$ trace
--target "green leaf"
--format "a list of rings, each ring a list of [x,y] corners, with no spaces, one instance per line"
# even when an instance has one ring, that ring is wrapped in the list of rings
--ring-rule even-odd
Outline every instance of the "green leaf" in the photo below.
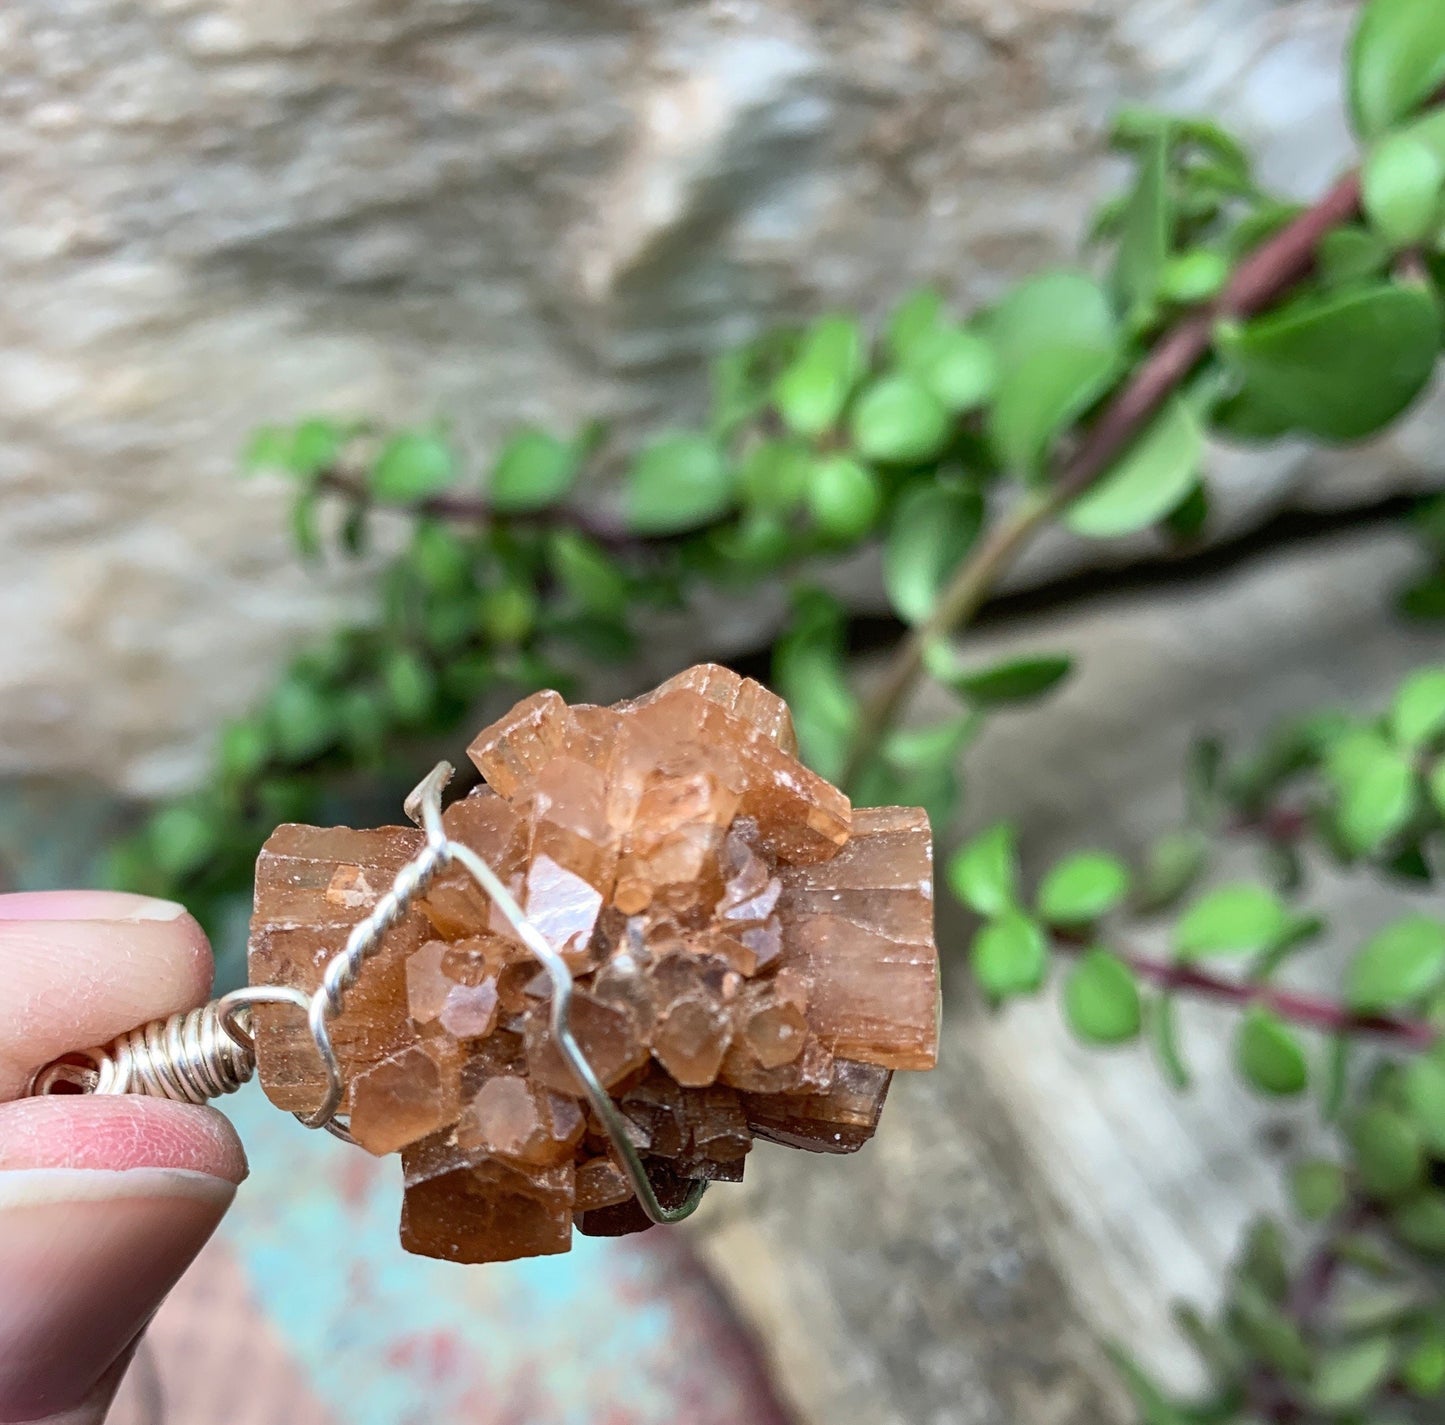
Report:
[[[1191,890],[1208,864],[1209,842],[1198,830],[1188,829],[1163,836],[1152,844],[1147,855],[1136,900],[1138,911],[1150,913],[1170,908]]]
[[[358,557],[366,553],[370,546],[370,532],[369,507],[363,500],[352,501],[344,518],[339,534],[339,542],[344,552],[353,557]]]
[[[760,575],[771,573],[788,561],[799,546],[789,520],[770,511],[754,508],[746,511],[739,520],[711,528],[696,547],[687,552],[696,563],[692,565],[724,590],[754,588]]]
[[[549,538],[550,566],[559,583],[577,606],[595,615],[616,616],[625,612],[628,601],[629,585],[626,573],[606,550],[575,530],[563,528],[552,532]]]
[[[1051,691],[1072,672],[1073,659],[1066,655],[1044,655],[1021,657],[981,669],[958,668],[951,662],[951,655],[944,650],[931,655],[928,664],[930,672],[940,683],[979,708],[990,708],[1032,701]]]
[[[666,536],[694,529],[719,519],[731,508],[734,495],[732,473],[716,443],[701,434],[680,433],[660,438],[641,453],[628,475],[627,505],[629,525],[641,535]]]
[[[1402,249],[1422,242],[1437,226],[1445,175],[1445,162],[1433,147],[1409,133],[1389,135],[1366,160],[1362,170],[1362,206],[1372,225],[1391,246]]]
[[[1259,1357],[1277,1370],[1294,1379],[1302,1379],[1310,1371],[1311,1355],[1296,1323],[1288,1316],[1282,1306],[1272,1299],[1257,1285],[1246,1280],[1238,1284],[1233,1304],[1240,1334]]]
[[[1113,288],[1127,306],[1152,304],[1158,294],[1161,272],[1168,254],[1171,223],[1168,183],[1169,132],[1161,128],[1145,140],[1140,149],[1138,174],[1126,206],[1112,281]]]
[[[976,836],[957,851],[948,863],[947,874],[950,886],[959,899],[979,914],[988,917],[997,917],[1014,908],[1017,902],[1018,866],[1015,829],[1010,823],[999,823]]]
[[[323,418],[311,418],[298,425],[292,435],[287,465],[297,474],[314,474],[334,464],[340,452],[346,433],[342,427],[334,421]]]
[[[404,504],[419,501],[446,488],[453,479],[455,467],[452,451],[446,442],[436,435],[420,432],[409,432],[395,436],[383,447],[369,475],[369,487],[373,497],[382,502]]]
[[[1308,1067],[1306,1057],[1298,1037],[1281,1019],[1263,1007],[1256,1005],[1250,1007],[1240,1019],[1235,1040],[1235,1057],[1239,1071],[1246,1081],[1261,1092],[1273,1096],[1292,1096],[1303,1092],[1308,1082]]]
[[[1286,1304],[1290,1287],[1290,1271],[1284,1232],[1279,1222],[1268,1216],[1261,1216],[1250,1223],[1234,1270],[1235,1284],[1246,1283],[1261,1294],[1268,1303]]]
[[[1350,1343],[1323,1354],[1318,1362],[1309,1395],[1316,1408],[1330,1412],[1346,1411],[1365,1405],[1388,1380],[1394,1362],[1394,1344],[1387,1334]]]
[[[1445,817],[1445,759],[1441,759],[1429,772],[1427,781],[1431,799],[1436,809],[1441,815]]]
[[[384,751],[389,726],[387,713],[380,697],[373,691],[363,688],[350,688],[343,694],[339,708],[339,721],[342,735],[349,751],[362,762],[378,760]]]
[[[937,456],[946,445],[951,429],[948,414],[938,397],[917,379],[905,373],[879,377],[866,385],[856,400],[851,417],[852,438],[859,453],[869,460],[893,464],[918,464]]]
[[[1191,1425],[1190,1417],[1172,1404],[1160,1389],[1128,1355],[1116,1346],[1108,1345],[1106,1349],[1116,1369],[1123,1378],[1130,1395],[1140,1414],[1141,1425]]]
[[[1251,978],[1261,982],[1267,981],[1284,963],[1301,949],[1321,936],[1326,928],[1326,923],[1321,917],[1310,914],[1291,911],[1284,929],[1269,950],[1263,953],[1251,968]],[[1292,864],[1288,869],[1290,876],[1294,875],[1295,869]]]
[[[1291,1191],[1296,1208],[1305,1219],[1312,1222],[1321,1222],[1333,1216],[1343,1208],[1347,1199],[1347,1182],[1342,1168],[1336,1163],[1323,1160],[1313,1160],[1296,1164],[1291,1173]]]
[[[1142,1006],[1138,985],[1130,968],[1112,954],[1098,949],[1088,952],[1073,966],[1064,984],[1063,1001],[1065,1016],[1073,1032],[1085,1043],[1112,1045],[1131,1041],[1139,1035],[1142,1021]]]
[[[876,523],[883,506],[882,490],[874,473],[852,457],[842,454],[822,456],[813,462],[808,474],[806,490],[807,505],[820,532],[834,540],[852,542],[862,538]]]
[[[304,678],[289,675],[280,683],[271,697],[267,717],[270,736],[282,758],[293,763],[305,762],[316,756],[332,742],[337,730],[336,711],[331,700],[313,684]]]
[[[229,724],[221,734],[218,756],[218,763],[223,776],[237,782],[248,781],[259,773],[270,759],[272,742],[264,722],[259,719],[248,719]]]
[[[1433,1399],[1445,1393],[1445,1337],[1440,1336],[1438,1332],[1416,1345],[1402,1364],[1400,1374],[1406,1389],[1418,1398]],[[1445,1245],[1445,1234],[1441,1235],[1432,1251],[1439,1252]]]
[[[1435,4],[1412,0],[1371,0],[1361,15],[1349,56],[1349,99],[1355,126],[1362,137],[1372,139],[1383,135],[1423,104],[1445,80],[1445,10]]]
[[[961,792],[961,783],[954,767],[935,765],[931,767],[906,766],[887,754],[892,750],[886,745],[878,755],[866,759],[849,784],[849,792],[854,806],[884,806],[907,805],[923,808],[932,825],[945,826],[951,822],[957,809]]]
[[[982,527],[984,514],[982,497],[973,485],[918,482],[905,491],[893,513],[884,544],[884,581],[892,606],[905,621],[917,624],[927,619],[933,611],[938,594],[972,546]]]
[[[801,442],[789,439],[764,441],[755,446],[745,458],[739,474],[739,485],[743,500],[749,508],[783,515],[790,514],[802,504],[814,462],[813,452]]]
[[[1327,769],[1339,799],[1334,810],[1334,824],[1344,845],[1354,854],[1367,854],[1377,850],[1407,824],[1417,805],[1417,786],[1414,770],[1408,758],[1393,746],[1371,733],[1341,739],[1327,754]]]
[[[416,526],[409,555],[412,566],[423,583],[432,590],[445,595],[455,595],[470,587],[475,549],[451,527],[436,520],[421,520]]]
[[[1400,1112],[1381,1106],[1373,1106],[1360,1113],[1349,1126],[1348,1134],[1361,1184],[1371,1196],[1389,1200],[1403,1197],[1414,1190],[1424,1176],[1425,1162],[1420,1139],[1412,1123]]]
[[[249,473],[267,470],[290,470],[293,441],[291,432],[280,426],[268,425],[256,429],[249,438],[243,450],[241,461],[242,469]]]
[[[1445,730],[1445,668],[1422,668],[1408,677],[1398,691],[1391,712],[1391,728],[1396,741],[1407,749],[1416,750],[1428,745]]]
[[[1346,999],[1352,1009],[1364,1013],[1388,1010],[1415,1002],[1433,990],[1445,976],[1445,923],[1423,915],[1411,915],[1392,923],[1372,937],[1351,964],[1346,981]]]
[[[793,620],[773,649],[773,679],[778,692],[789,703],[805,762],[822,775],[835,779],[841,774],[858,720],[858,702],[846,679],[843,641],[845,614],[838,602],[820,589],[804,589],[795,594]]]
[[[1426,1146],[1436,1156],[1445,1157],[1445,1065],[1436,1058],[1422,1055],[1414,1058],[1404,1069],[1401,1080],[1404,1103]]]
[[[1180,959],[1191,960],[1216,956],[1241,956],[1258,954],[1270,949],[1289,924],[1288,911],[1275,895],[1264,887],[1247,882],[1219,887],[1196,899],[1185,911],[1175,929],[1175,946]]]
[[[975,975],[986,994],[995,1002],[1035,991],[1043,984],[1048,962],[1048,947],[1043,931],[1035,922],[1016,912],[1008,912],[986,925],[975,936],[971,949],[971,962]]]
[[[420,656],[410,650],[398,650],[389,655],[383,664],[382,673],[390,704],[397,717],[406,724],[417,725],[425,723],[431,715],[437,690],[435,674]]]
[[[1395,1206],[1391,1214],[1391,1226],[1403,1243],[1416,1251],[1432,1256],[1445,1256],[1445,1195],[1436,1190],[1426,1190],[1405,1199]]]
[[[1230,275],[1229,261],[1224,254],[1206,249],[1196,249],[1173,256],[1165,263],[1160,276],[1159,289],[1161,297],[1175,304],[1193,305],[1209,301],[1222,291]]]
[[[1106,914],[1120,903],[1128,892],[1130,880],[1128,869],[1117,857],[1101,853],[1086,852],[1071,856],[1056,864],[1044,878],[1038,894],[1037,909],[1045,923],[1068,926],[1087,924]]]
[[[1344,1334],[1366,1333],[1375,1334],[1382,1330],[1399,1328],[1420,1311],[1421,1295],[1418,1287],[1404,1284],[1354,1287],[1347,1293],[1342,1293],[1333,1306],[1331,1316]],[[1342,1262],[1347,1260],[1348,1248],[1341,1252]]]
[[[147,829],[147,841],[151,858],[156,868],[170,878],[182,878],[199,869],[219,849],[221,838],[215,819],[198,806],[184,802],[166,807],[152,818]]]
[[[514,434],[503,447],[492,470],[489,491],[492,507],[500,514],[528,513],[548,508],[557,503],[571,489],[579,470],[578,447],[537,428],[527,427]]]
[[[922,288],[909,295],[896,310],[888,325],[886,337],[888,347],[893,356],[902,364],[911,364],[920,349],[929,346],[946,325],[941,296],[932,288]]]
[[[1327,287],[1338,287],[1378,277],[1387,269],[1392,255],[1388,244],[1376,233],[1362,226],[1348,226],[1332,230],[1323,238],[1317,250],[1317,265],[1320,276]]]
[[[816,439],[835,426],[864,367],[864,340],[857,320],[837,316],[823,319],[810,330],[795,360],[780,373],[772,389],[773,400],[788,427],[797,434]]]
[[[884,740],[879,757],[874,759],[853,789],[854,801],[866,805],[922,805],[934,826],[942,827],[953,817],[959,785],[955,769],[961,753],[978,729],[978,718],[966,714],[931,726],[894,731]]]
[[[1431,295],[1417,287],[1380,283],[1370,286],[1298,298],[1278,310],[1242,325],[1223,324],[1216,329],[1216,345],[1226,365],[1243,384],[1242,396],[1277,416],[1284,428],[1296,428],[1329,442],[1359,441],[1389,424],[1415,400],[1432,374],[1440,343],[1440,320]]]
[[[997,365],[992,348],[984,338],[972,332],[957,330],[939,333],[915,368],[915,374],[949,412],[959,414],[983,406],[993,394],[997,381]]]
[[[1063,521],[1076,533],[1096,539],[1117,536],[1143,529],[1166,517],[1195,486],[1204,451],[1204,433],[1198,418],[1184,400],[1174,398],[1116,465],[1066,510]]]
[[[1322,1119],[1329,1124],[1338,1121],[1350,1087],[1350,1066],[1353,1041],[1347,1033],[1337,1033],[1327,1038],[1323,1081],[1320,1094],[1320,1110]]]
[[[304,560],[313,560],[320,555],[322,546],[318,522],[320,495],[316,488],[301,488],[292,502],[290,512],[290,530],[292,541],[300,557]]]
[[[1186,546],[1196,543],[1205,532],[1211,513],[1211,505],[1208,487],[1200,479],[1192,485],[1181,500],[1163,519],[1162,526],[1170,539],[1178,546]]]
[[[1178,1091],[1188,1090],[1191,1083],[1191,1076],[1180,1047],[1176,996],[1166,992],[1152,1001],[1148,1014],[1149,1030],[1156,1056],[1167,1081]]]
[[[1014,289],[993,313],[988,330],[999,364],[998,383],[990,416],[990,430],[995,447],[1006,464],[1022,473],[1036,473],[1054,438],[1098,400],[1115,380],[1121,356],[1121,335],[1107,296],[1094,280],[1077,273],[1059,272],[1042,275]]]
[[[477,603],[477,624],[490,641],[501,646],[513,647],[523,642],[535,626],[538,610],[538,602],[534,592],[520,583],[511,582],[486,591]]]

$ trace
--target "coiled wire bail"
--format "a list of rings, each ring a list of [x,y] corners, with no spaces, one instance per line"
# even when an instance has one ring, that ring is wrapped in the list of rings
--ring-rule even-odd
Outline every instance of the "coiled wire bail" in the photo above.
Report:
[[[149,1023],[119,1037],[103,1048],[82,1051],[42,1068],[30,1081],[29,1094],[42,1095],[71,1090],[99,1094],[139,1094],[199,1105],[236,1091],[254,1075],[255,1053],[235,1038],[225,1023],[221,1002],[212,1002],[193,1010]]]

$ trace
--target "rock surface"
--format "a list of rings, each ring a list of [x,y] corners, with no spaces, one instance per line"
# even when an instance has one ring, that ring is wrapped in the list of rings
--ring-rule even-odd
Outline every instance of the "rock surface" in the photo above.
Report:
[[[1171,1093],[1145,1046],[1108,1051],[1082,1049],[1065,1030],[1053,992],[994,1017],[975,999],[962,959],[972,926],[948,894],[938,905],[946,1000],[937,1070],[897,1084],[876,1139],[853,1160],[805,1160],[759,1148],[741,1188],[717,1190],[690,1226],[714,1270],[758,1326],[804,1418],[839,1425],[1071,1425],[1137,1418],[1119,1405],[1099,1343],[1118,1341],[1179,1386],[1196,1384],[1198,1363],[1170,1321],[1169,1304],[1181,1298],[1209,1310],[1246,1221],[1261,1210],[1284,1212],[1285,1168],[1318,1134],[1316,1105],[1267,1103],[1246,1091],[1230,1066],[1234,1015],[1184,1004],[1182,1040],[1197,1081],[1189,1095]],[[1412,568],[1413,550],[1398,534],[1376,532],[1264,555],[1227,574],[1144,596],[1106,598],[969,640],[969,652],[985,662],[1009,653],[1069,651],[1080,657],[1079,674],[1039,706],[994,718],[966,758],[968,831],[1005,816],[1017,821],[1029,876],[1070,851],[1095,848],[1129,854],[1178,824],[1184,812],[1181,771],[1192,735],[1209,729],[1249,747],[1278,718],[1325,706],[1379,707],[1409,669],[1439,658],[1438,630],[1404,627],[1388,618],[1392,593]],[[1329,984],[1341,958],[1403,908],[1399,890],[1313,865],[1306,906],[1327,916],[1330,935],[1291,969]],[[1220,868],[1221,878],[1254,873],[1258,863],[1246,854]],[[1144,928],[1138,946],[1163,953],[1163,927]]]
[[[425,0],[399,7],[375,1],[19,0],[0,13],[0,466],[0,617],[8,632],[0,682],[0,772],[61,772],[78,765],[123,791],[156,795],[199,777],[215,724],[262,692],[286,650],[361,595],[344,575],[303,576],[288,550],[280,488],[234,480],[235,455],[255,423],[323,410],[406,420],[446,415],[479,462],[519,417],[571,424],[599,414],[640,429],[696,408],[706,355],[775,316],[849,304],[879,310],[917,278],[937,279],[964,301],[1068,253],[1108,172],[1098,141],[1108,113],[1123,97],[1215,111],[1261,145],[1269,178],[1300,194],[1318,190],[1348,150],[1338,106],[1338,58],[1354,0],[922,0],[822,8],[806,4]],[[1228,461],[1231,519],[1250,522],[1278,503],[1316,496],[1321,462],[1290,455]],[[1421,436],[1337,463],[1337,495],[1356,499],[1405,477]],[[734,613],[735,641],[754,639],[769,612]]]

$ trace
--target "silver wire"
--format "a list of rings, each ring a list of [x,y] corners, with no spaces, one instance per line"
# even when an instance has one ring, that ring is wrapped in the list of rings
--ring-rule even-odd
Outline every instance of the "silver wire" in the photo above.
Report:
[[[83,1051],[39,1070],[29,1085],[30,1094],[54,1093],[63,1086],[91,1093],[141,1093],[200,1104],[236,1090],[254,1074],[256,1061],[251,1016],[256,1005],[288,1004],[304,1013],[328,1084],[316,1110],[294,1115],[309,1128],[323,1128],[350,1143],[355,1140],[338,1116],[345,1090],[340,1063],[331,1040],[331,1024],[368,961],[381,950],[385,936],[446,866],[460,865],[491,900],[549,977],[552,991],[549,1019],[553,1037],[602,1125],[645,1214],[658,1225],[679,1222],[697,1209],[708,1183],[699,1179],[675,1208],[662,1205],[628,1131],[628,1122],[594,1071],[569,1022],[575,983],[569,967],[524,912],[488,863],[468,847],[446,837],[440,800],[454,768],[439,762],[407,798],[406,811],[425,833],[425,847],[399,871],[389,889],[349,934],[345,946],[325,965],[320,986],[310,995],[297,988],[270,985],[243,987],[191,1012],[140,1027],[103,1048]]]
[[[426,848],[399,872],[390,890],[380,899],[370,916],[352,929],[345,947],[327,964],[321,984],[308,1006],[308,1024],[329,1079],[327,1094],[315,1113],[297,1116],[310,1127],[332,1125],[344,1093],[340,1067],[330,1037],[330,1019],[342,1010],[346,993],[356,981],[366,961],[379,951],[385,931],[394,925],[443,868],[454,863],[463,868],[494,903],[525,946],[541,964],[551,983],[550,1025],[553,1037],[607,1134],[645,1214],[656,1224],[678,1223],[697,1209],[707,1185],[700,1179],[680,1204],[669,1209],[659,1201],[643,1162],[628,1134],[628,1122],[597,1076],[571,1029],[570,1015],[574,983],[570,969],[525,913],[487,862],[468,847],[447,837],[441,813],[441,795],[454,770],[446,761],[439,762],[406,801],[407,813],[419,822],[426,837]]]
[[[55,1092],[61,1085],[96,1094],[139,1094],[199,1105],[238,1090],[254,1073],[254,1056],[240,1046],[224,1023],[219,1003],[212,1003],[150,1023],[124,1034],[103,1048],[81,1051],[73,1057],[84,1063],[59,1061],[40,1070],[31,1081],[30,1092],[37,1095]]]

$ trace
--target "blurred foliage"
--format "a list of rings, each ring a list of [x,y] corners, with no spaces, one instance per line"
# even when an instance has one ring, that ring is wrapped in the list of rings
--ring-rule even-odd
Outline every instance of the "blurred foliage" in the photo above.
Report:
[[[478,479],[442,428],[391,430],[319,416],[258,432],[246,464],[292,480],[294,541],[308,561],[363,560],[377,572],[374,613],[295,657],[265,704],[223,729],[210,785],[157,813],[114,856],[117,881],[212,911],[249,885],[256,848],[277,822],[311,817],[330,790],[359,773],[406,788],[428,739],[450,738],[535,687],[585,688],[591,669],[627,663],[660,612],[684,610],[698,588],[742,592],[767,579],[793,586],[792,617],[775,644],[774,683],[793,705],[806,757],[863,801],[925,804],[942,836],[959,810],[958,761],[984,719],[1064,685],[1073,666],[1066,651],[981,665],[951,642],[1031,537],[1054,522],[1089,540],[1135,536],[1185,546],[1209,529],[1206,440],[1355,442],[1388,427],[1423,391],[1440,355],[1445,249],[1445,6],[1376,0],[1363,9],[1348,65],[1348,96],[1363,150],[1359,179],[1306,210],[1262,190],[1245,147],[1213,122],[1131,109],[1112,135],[1134,176],[1095,217],[1088,262],[1025,280],[985,310],[961,317],[933,290],[912,293],[877,332],[846,312],[768,333],[718,360],[706,419],[631,448],[604,429],[514,431]],[[1266,1422],[1370,1424],[1445,1418],[1445,1304],[1436,1267],[1445,1235],[1445,918],[1402,912],[1357,948],[1335,995],[1305,995],[1280,983],[1290,964],[1331,932],[1305,905],[1310,857],[1319,854],[1405,888],[1437,881],[1445,819],[1445,667],[1414,674],[1376,716],[1313,713],[1240,756],[1202,740],[1188,769],[1189,819],[1132,865],[1103,849],[1069,855],[1026,888],[1012,824],[981,830],[946,861],[946,884],[982,920],[970,952],[977,983],[994,1003],[1037,992],[1060,966],[1062,1014],[1080,1040],[1105,1047],[1149,1039],[1168,1081],[1182,1088],[1191,1074],[1175,1004],[1197,995],[1238,1009],[1234,1060],[1245,1083],[1269,1099],[1314,1099],[1339,1147],[1292,1173],[1299,1224],[1262,1223],[1250,1234],[1215,1321],[1179,1314],[1213,1381],[1204,1399],[1176,1401],[1124,1355],[1118,1360],[1146,1425]],[[887,595],[905,633],[881,693],[860,701],[848,672],[848,612],[819,587],[821,574],[865,547],[880,552]],[[1418,513],[1425,567],[1400,602],[1414,618],[1445,615],[1445,496]],[[935,726],[899,725],[908,694],[924,676],[951,694],[957,711]],[[1220,884],[1208,874],[1221,846],[1242,836],[1259,847],[1259,875]],[[1168,952],[1138,950],[1130,926],[1167,916]]]

